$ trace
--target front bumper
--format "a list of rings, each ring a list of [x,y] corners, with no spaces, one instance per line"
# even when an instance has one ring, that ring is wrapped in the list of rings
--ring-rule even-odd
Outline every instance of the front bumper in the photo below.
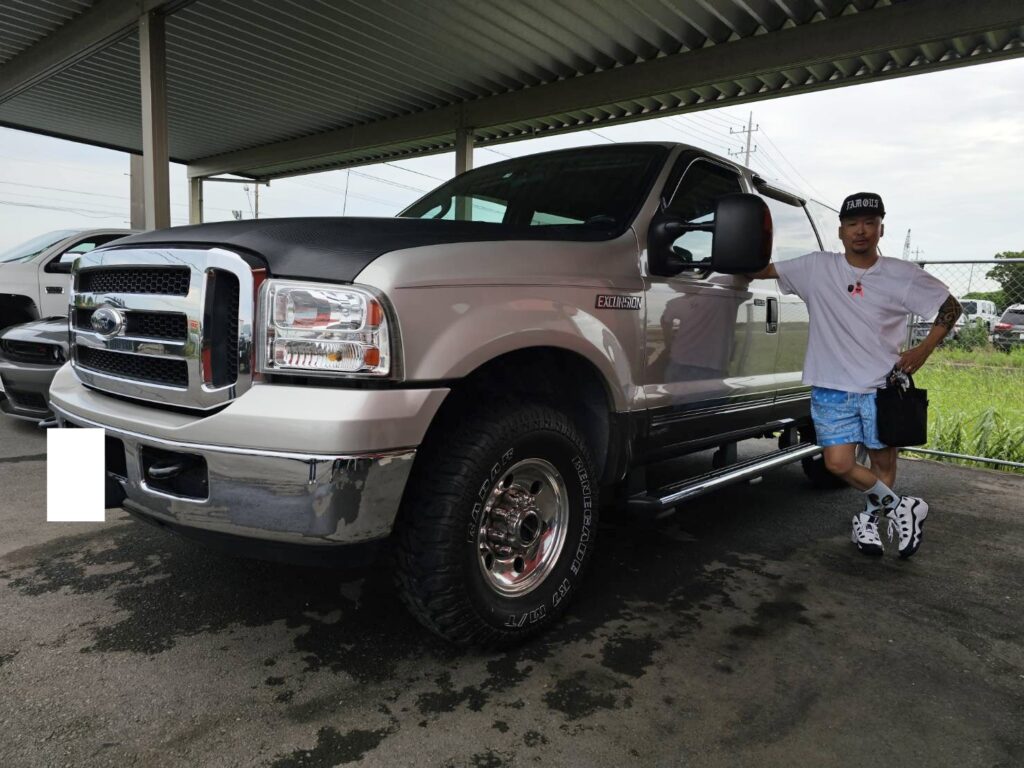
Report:
[[[382,538],[390,535],[415,454],[414,448],[368,454],[327,456],[229,448],[161,440],[123,430],[107,428],[107,474],[122,486],[126,496],[122,504],[125,510],[175,527],[274,542],[316,545],[355,544]],[[180,454],[203,459],[207,475],[206,498],[180,495],[156,487],[157,483],[144,473],[146,449],[157,449],[163,456]],[[101,425],[54,408],[61,426],[97,427]]]
[[[79,381],[69,365],[59,371],[51,387],[51,407],[62,425],[105,428],[107,438],[107,473],[125,490],[124,509],[181,531],[204,532],[243,540],[305,545],[321,548],[379,540],[390,535],[418,446],[447,393],[448,389],[370,390],[273,385],[256,385],[217,413],[196,416],[119,399],[88,389]],[[156,459],[165,467],[179,457],[188,462],[188,482],[155,478],[152,470]]]
[[[0,358],[0,379],[4,393],[0,395],[0,410],[13,417],[36,421],[50,418],[52,414],[48,406],[48,393],[50,385],[59,367],[18,362]]]

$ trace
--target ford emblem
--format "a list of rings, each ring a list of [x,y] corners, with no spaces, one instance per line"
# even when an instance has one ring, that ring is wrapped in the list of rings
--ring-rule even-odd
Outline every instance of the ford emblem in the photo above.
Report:
[[[101,335],[109,337],[116,335],[121,331],[124,325],[124,318],[122,314],[114,308],[108,307],[102,307],[94,312],[90,319],[90,324],[93,330]]]

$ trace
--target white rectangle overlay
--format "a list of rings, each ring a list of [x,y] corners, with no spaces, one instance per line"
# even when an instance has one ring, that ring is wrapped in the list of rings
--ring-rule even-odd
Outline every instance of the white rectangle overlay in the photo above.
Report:
[[[105,434],[103,429],[95,428],[77,429],[47,429],[47,522],[101,522],[105,521],[104,494],[105,468]]]

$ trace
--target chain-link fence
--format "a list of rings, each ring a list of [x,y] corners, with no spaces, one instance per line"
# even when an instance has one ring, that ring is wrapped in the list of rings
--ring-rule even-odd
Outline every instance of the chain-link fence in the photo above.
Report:
[[[1024,258],[1001,258],[989,261],[920,261],[921,267],[942,280],[964,307],[963,315],[916,377],[915,383],[929,391],[929,443],[921,449],[907,450],[947,460],[1024,472]],[[912,317],[908,323],[907,343],[912,346],[928,335],[935,317]]]

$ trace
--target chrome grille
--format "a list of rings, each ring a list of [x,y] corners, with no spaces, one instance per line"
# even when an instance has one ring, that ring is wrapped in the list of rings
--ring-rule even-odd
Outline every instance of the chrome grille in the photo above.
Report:
[[[126,316],[126,322],[125,326],[127,335],[170,340],[187,340],[187,319],[184,314],[144,312],[128,312]],[[90,321],[95,309],[79,309],[74,311],[74,327],[88,331],[92,330]]]
[[[190,284],[190,270],[186,268],[147,268],[113,269],[98,271],[93,270],[85,271],[80,268],[78,279],[80,291],[88,293],[162,294],[183,296],[188,293]]]
[[[165,405],[204,409],[219,407],[250,387],[253,315],[253,278],[251,268],[239,255],[222,249],[163,248],[98,250],[82,256],[76,272],[72,324],[72,363],[79,378],[89,387]]]
[[[78,363],[87,368],[125,378],[177,387],[188,387],[188,370],[184,360],[148,357],[84,347],[77,350]]]

